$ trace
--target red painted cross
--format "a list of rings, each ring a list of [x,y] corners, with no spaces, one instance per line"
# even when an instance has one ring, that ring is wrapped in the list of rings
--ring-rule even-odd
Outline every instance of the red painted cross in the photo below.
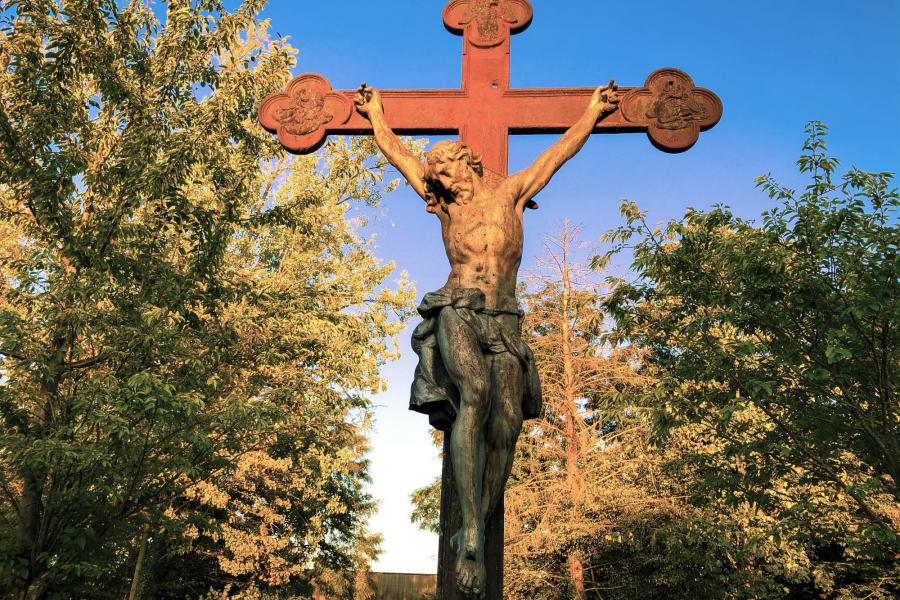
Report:
[[[450,0],[443,11],[443,21],[448,30],[464,37],[462,88],[446,90],[381,90],[386,122],[399,135],[459,134],[461,139],[482,156],[485,167],[504,177],[508,169],[508,138],[510,134],[563,133],[583,114],[595,88],[554,88],[510,89],[510,35],[524,31],[532,22],[533,10],[528,0]],[[656,147],[668,152],[684,152],[696,142],[701,132],[714,126],[722,115],[722,103],[712,91],[696,87],[688,75],[675,69],[662,69],[651,74],[642,88],[621,88],[620,109],[598,122],[594,133],[646,132]],[[370,122],[352,108],[355,91],[332,91],[328,80],[317,74],[305,74],[294,79],[284,92],[271,95],[259,107],[259,120],[266,129],[276,133],[282,145],[291,153],[306,154],[319,148],[328,134],[372,134]]]

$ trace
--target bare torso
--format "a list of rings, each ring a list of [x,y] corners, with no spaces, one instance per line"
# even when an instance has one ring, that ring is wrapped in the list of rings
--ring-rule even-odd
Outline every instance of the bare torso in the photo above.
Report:
[[[444,245],[451,268],[446,288],[477,288],[485,293],[487,308],[515,313],[518,309],[515,295],[518,269],[521,261],[523,241],[523,210],[517,206],[516,197],[503,183],[503,178],[488,176],[482,180],[483,184],[468,203],[441,202],[433,209],[441,222]]]

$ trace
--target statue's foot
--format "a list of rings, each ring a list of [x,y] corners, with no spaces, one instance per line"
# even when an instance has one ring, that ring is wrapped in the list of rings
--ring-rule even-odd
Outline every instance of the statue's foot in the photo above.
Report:
[[[458,589],[467,597],[473,600],[483,600],[485,597],[485,587],[486,573],[483,561],[475,560],[461,556],[457,561],[456,566],[456,580]]]
[[[449,542],[451,551],[459,556],[473,560],[477,558],[481,544],[481,536],[475,527],[470,529],[460,529],[450,538]]]
[[[451,549],[457,554],[456,571],[457,587],[466,597],[475,600],[483,600],[485,595],[486,579],[486,572],[484,564],[482,551],[483,541],[477,526],[468,528],[463,527],[454,534],[450,541]]]

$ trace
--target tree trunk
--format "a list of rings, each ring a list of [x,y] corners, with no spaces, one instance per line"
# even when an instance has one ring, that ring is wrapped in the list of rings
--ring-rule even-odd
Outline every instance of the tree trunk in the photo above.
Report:
[[[561,339],[563,370],[563,380],[562,384],[564,397],[562,409],[565,419],[565,455],[567,479],[573,503],[579,512],[583,496],[582,479],[578,462],[581,452],[580,433],[576,423],[581,417],[576,406],[578,383],[576,379],[573,361],[572,334],[570,324],[571,302],[573,287],[570,275],[568,259],[568,247],[571,233],[567,222],[564,230],[561,244],[562,260],[560,264],[562,281],[561,332]]]
[[[580,515],[583,499],[583,483],[579,460],[582,451],[580,432],[577,422],[581,419],[576,402],[578,395],[579,383],[576,378],[572,344],[573,334],[570,325],[573,314],[572,300],[573,286],[569,269],[568,252],[571,233],[568,222],[564,228],[561,247],[562,255],[561,267],[562,289],[561,340],[563,367],[563,409],[566,421],[565,434],[565,453],[567,480],[575,513]],[[585,600],[584,567],[575,550],[567,555],[567,565],[572,587],[574,600]]]
[[[574,600],[585,600],[584,572],[584,568],[582,563],[575,553],[570,553],[567,558],[569,574],[574,592]]]
[[[136,600],[138,595],[139,583],[142,569],[147,547],[150,530],[150,525],[148,521],[142,528],[141,541],[130,589],[128,596],[128,600]]]
[[[16,595],[17,600],[43,600],[46,595],[48,584],[48,574],[45,572],[36,577],[30,577],[20,588]]]
[[[20,473],[23,485],[19,509],[17,535],[18,553],[21,560],[28,565],[28,574],[16,593],[18,600],[41,600],[45,597],[49,583],[48,567],[40,558],[52,544],[47,526],[48,516],[45,511],[44,492],[50,473],[45,467],[35,469],[25,466]],[[35,419],[28,427],[42,440],[54,422],[54,405],[66,416],[68,411],[60,400],[59,390],[63,374],[62,366],[72,342],[72,333],[68,331],[56,331],[52,337],[50,359],[40,380],[40,386],[43,396],[38,402],[38,412]],[[65,307],[68,303],[64,301],[59,305]]]
[[[28,565],[28,574],[18,589],[17,594],[18,600],[38,600],[43,597],[47,586],[46,567],[38,559],[42,549],[41,536],[41,524],[43,516],[43,505],[42,500],[43,484],[38,477],[31,473],[22,473],[23,488],[19,510],[19,519],[17,537],[19,558]]]

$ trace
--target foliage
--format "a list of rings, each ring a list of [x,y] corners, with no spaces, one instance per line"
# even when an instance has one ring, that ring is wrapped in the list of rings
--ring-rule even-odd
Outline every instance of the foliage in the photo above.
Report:
[[[440,526],[441,476],[437,476],[430,484],[414,490],[410,498],[413,508],[411,516],[411,522],[418,525],[422,530],[437,534],[440,534]],[[432,439],[436,448],[444,449],[444,433],[437,430],[431,430]],[[443,460],[443,455],[441,451],[441,459]]]
[[[757,182],[778,204],[758,224],[740,219],[723,206],[707,212],[694,211],[653,231],[633,202],[621,206],[627,224],[607,235],[614,251],[632,250],[637,281],[619,281],[605,305],[617,319],[617,339],[646,349],[661,381],[655,392],[655,429],[660,442],[686,436],[693,440],[669,464],[687,482],[694,504],[720,514],[732,510],[752,513],[758,538],[792,546],[780,576],[825,593],[841,594],[856,584],[875,596],[896,583],[900,442],[897,390],[900,313],[898,309],[897,208],[900,200],[889,173],[866,173],[854,167],[835,182],[837,160],[827,155],[825,126],[811,122],[798,168],[811,179],[801,194],[778,184],[768,175]],[[608,261],[609,254],[594,260],[599,265]],[[889,587],[878,593],[878,580]]]
[[[636,346],[611,347],[607,340],[610,324],[602,304],[607,292],[576,259],[578,230],[566,225],[558,236],[547,238],[543,274],[532,278],[532,291],[522,296],[527,310],[524,325],[543,381],[546,410],[542,418],[528,424],[519,443],[517,460],[507,491],[507,597],[551,600],[599,598],[625,600],[636,598],[764,598],[784,588],[783,566],[791,557],[785,548],[766,539],[769,532],[752,507],[722,510],[693,506],[685,501],[686,485],[682,478],[665,469],[666,461],[700,445],[703,440],[686,434],[665,449],[651,446],[651,403],[656,380],[645,350]]]
[[[215,0],[172,0],[161,22],[145,3],[24,1],[3,1],[0,89],[0,411],[0,517],[0,589],[33,599],[50,596],[123,597],[147,526],[150,534],[143,580],[147,597],[199,597],[212,586],[308,588],[311,573],[342,573],[364,567],[378,544],[363,528],[373,503],[361,489],[367,477],[364,433],[369,419],[367,393],[381,389],[378,367],[397,355],[390,343],[410,310],[411,292],[402,280],[394,290],[383,285],[393,265],[380,265],[348,216],[350,201],[379,202],[385,168],[370,141],[332,144],[322,156],[289,160],[254,120],[258,100],[287,82],[294,52],[281,41],[270,41],[256,16],[264,1],[248,0],[229,13]]]
[[[420,526],[421,529],[432,533],[439,534],[440,530],[439,523],[440,507],[441,480],[439,476],[428,485],[414,490],[411,496],[411,501],[413,505],[413,511],[411,515],[411,521]]]

